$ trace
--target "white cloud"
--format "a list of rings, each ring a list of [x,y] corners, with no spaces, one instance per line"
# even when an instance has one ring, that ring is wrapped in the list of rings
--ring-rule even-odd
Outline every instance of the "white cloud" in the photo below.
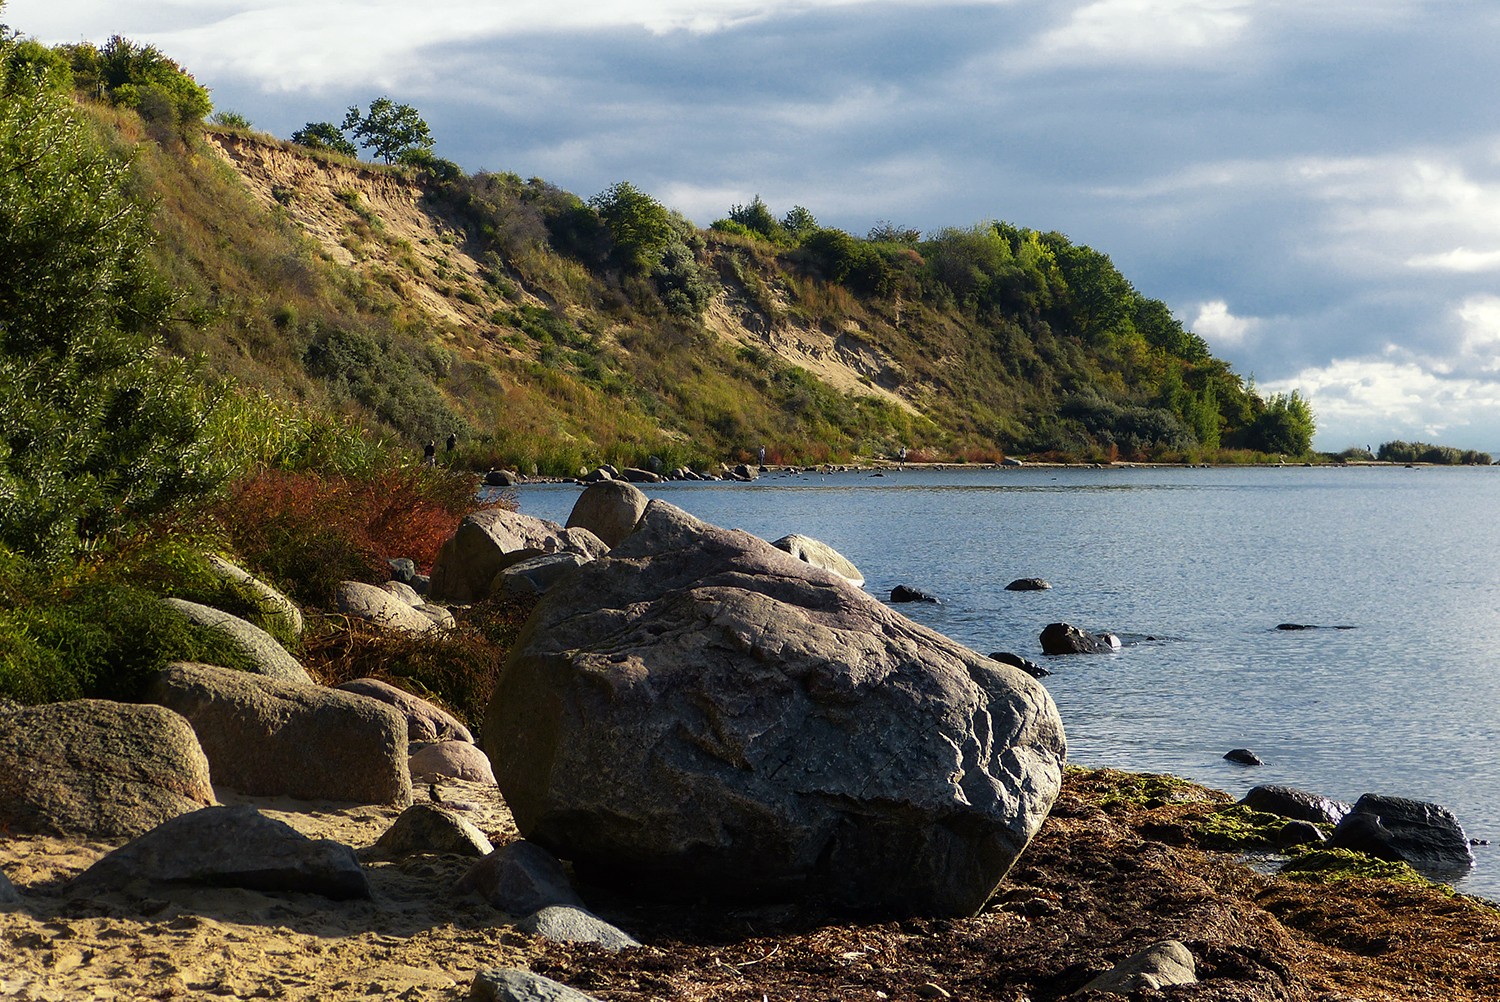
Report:
[[[1223,300],[1214,300],[1199,304],[1195,318],[1187,324],[1188,328],[1206,340],[1212,348],[1234,347],[1244,345],[1259,322],[1253,318],[1235,316],[1229,311],[1228,304]]]
[[[1067,22],[1043,34],[1022,62],[1028,68],[1066,63],[1128,63],[1167,64],[1201,60],[1230,48],[1250,22],[1252,0],[1096,0],[1075,9]]]
[[[1460,348],[1461,352],[1475,363],[1482,372],[1500,372],[1500,297],[1492,295],[1476,295],[1467,300],[1455,311],[1463,329],[1463,337]]]
[[[1465,273],[1500,270],[1500,250],[1478,251],[1465,247],[1458,247],[1448,251],[1428,254],[1416,255],[1407,260],[1407,264],[1412,268]]]

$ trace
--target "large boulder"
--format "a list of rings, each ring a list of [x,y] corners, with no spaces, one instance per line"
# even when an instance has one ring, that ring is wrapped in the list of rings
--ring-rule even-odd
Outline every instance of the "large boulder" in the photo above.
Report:
[[[865,583],[864,576],[853,563],[832,547],[816,539],[799,534],[789,534],[773,542],[772,545],[808,563],[839,575],[858,587]]]
[[[554,553],[531,557],[506,567],[499,573],[491,589],[491,594],[503,597],[542,595],[588,560],[575,553]]]
[[[215,555],[209,555],[209,562],[212,569],[222,579],[240,588],[254,600],[264,614],[279,619],[293,636],[300,637],[304,629],[304,621],[301,609],[285,595],[225,558]]]
[[[1331,848],[1349,849],[1389,861],[1404,861],[1426,875],[1449,879],[1467,873],[1475,864],[1467,835],[1451,811],[1438,805],[1405,798],[1366,794],[1356,801],[1350,813],[1341,820],[1327,844]]]
[[[434,620],[421,612],[411,603],[389,590],[357,581],[347,580],[340,583],[335,592],[335,603],[340,612],[353,617],[366,620],[386,629],[417,636],[424,635],[439,628]]]
[[[630,483],[614,481],[602,481],[593,484],[581,492],[571,511],[566,524],[568,528],[583,528],[592,532],[608,546],[614,547],[633,531],[649,500],[645,494]]]
[[[637,529],[607,557],[584,566],[541,600],[503,672],[487,714],[482,736],[521,833],[595,876],[729,897],[821,894],[843,907],[895,914],[969,915],[980,908],[1040,825],[1059,788],[1066,745],[1057,712],[1044,688],[1022,672],[994,662],[906,619],[835,574],[815,568],[746,533],[715,528],[662,501],[651,501]]]
[[[220,632],[228,636],[248,658],[255,673],[266,677],[313,685],[313,680],[303,667],[277,640],[264,630],[238,617],[218,609],[186,600],[173,597],[162,600],[169,606],[194,623]]]
[[[393,707],[374,699],[339,690],[290,683],[207,665],[174,663],[159,673],[150,686],[147,698],[185,716],[197,734],[210,763],[214,782],[243,793],[406,806],[411,800],[405,715]]]
[[[384,681],[373,678],[360,678],[339,684],[336,689],[376,699],[398,708],[406,718],[408,739],[411,744],[451,740],[472,742],[473,738],[467,727],[453,715],[430,702]]]
[[[477,971],[468,996],[469,1002],[599,1002],[596,998],[530,971],[516,968],[500,968]]]
[[[1319,824],[1337,824],[1351,811],[1351,805],[1321,795],[1283,786],[1267,784],[1254,787],[1241,799],[1240,804],[1257,811],[1273,814],[1286,818]]]
[[[214,804],[209,763],[188,721],[168,708],[96,700],[84,700],[21,708],[0,715],[0,831],[108,838],[138,835],[175,816]]]
[[[553,522],[501,508],[490,508],[468,515],[460,524],[454,535],[443,543],[432,569],[430,591],[435,598],[457,602],[468,602],[486,597],[496,575],[505,564],[504,556],[514,551],[529,549],[544,553],[573,552],[590,559],[601,556],[608,548],[595,534],[583,528],[565,529]]]
[[[1052,623],[1044,628],[1039,638],[1044,653],[1050,655],[1113,653],[1122,647],[1119,639],[1112,634],[1094,634],[1065,623]]]
[[[186,885],[247,888],[260,891],[314,893],[338,900],[370,897],[370,887],[352,847],[334,841],[309,839],[282,821],[266,817],[250,806],[208,807],[171,819],[99,860],[68,884],[70,892],[90,894],[128,888],[135,884]]]
[[[409,758],[409,770],[415,782],[431,782],[450,778],[493,786],[496,782],[490,761],[483,751],[473,744],[465,741],[449,740],[425,745],[414,751]]]

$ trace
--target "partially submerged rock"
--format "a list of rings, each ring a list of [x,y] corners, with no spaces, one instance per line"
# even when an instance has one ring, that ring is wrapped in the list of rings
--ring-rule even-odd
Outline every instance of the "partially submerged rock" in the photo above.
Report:
[[[1450,879],[1468,872],[1475,864],[1467,835],[1451,811],[1439,805],[1403,798],[1366,794],[1357,800],[1351,812],[1342,819],[1328,843],[1329,848],[1354,850],[1383,860],[1406,862],[1425,875]]]
[[[174,663],[156,676],[147,698],[182,714],[191,723],[210,762],[215,782],[244,793],[404,805],[410,802],[406,724],[402,712],[377,700],[329,688],[291,683],[207,665]]]
[[[370,897],[370,886],[352,848],[334,841],[309,839],[283,822],[265,816],[251,806],[206,808],[173,818],[105,856],[69,884],[70,891],[88,893],[126,888],[135,883],[237,887],[270,892],[308,892],[339,900]]]
[[[1352,809],[1350,805],[1321,795],[1279,785],[1258,785],[1247,792],[1239,803],[1254,810],[1278,815],[1285,818],[1310,822],[1317,824],[1338,824]]]
[[[1010,582],[1005,586],[1005,590],[1012,591],[1035,591],[1050,590],[1052,586],[1049,582],[1042,578],[1031,577],[1017,579]]]
[[[502,675],[485,720],[484,741],[521,832],[594,875],[728,896],[768,897],[822,893],[841,906],[890,913],[963,915],[976,913],[1038,828],[1059,788],[1065,748],[1061,724],[1047,691],[1032,679],[907,620],[834,574],[812,567],[748,534],[712,527],[663,502],[652,501],[636,531],[606,558],[590,563],[541,600]]]
[[[1052,675],[1050,671],[1030,660],[1010,652],[993,652],[988,656],[994,660],[1022,670],[1032,677],[1040,679]]]
[[[893,587],[890,593],[890,602],[899,604],[917,602],[922,603],[939,604],[938,598],[924,591],[903,584]]]
[[[1112,634],[1094,634],[1066,623],[1051,623],[1044,628],[1039,638],[1044,653],[1050,655],[1088,654],[1111,653],[1119,650],[1121,646],[1119,638]]]
[[[0,829],[13,832],[109,838],[139,835],[174,817],[215,803],[208,760],[188,720],[164,707],[90,699],[20,708],[0,715]]]

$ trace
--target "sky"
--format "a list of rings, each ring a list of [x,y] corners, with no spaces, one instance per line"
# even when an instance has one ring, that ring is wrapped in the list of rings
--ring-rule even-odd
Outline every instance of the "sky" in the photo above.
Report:
[[[384,95],[415,106],[431,126],[439,154],[466,168],[541,177],[585,198],[625,179],[704,226],[759,194],[777,214],[803,204],[822,222],[861,235],[881,221],[931,232],[995,219],[1065,234],[1108,255],[1142,294],[1159,299],[1263,393],[1299,391],[1313,406],[1323,451],[1412,439],[1500,453],[1500,59],[1500,6],[1489,0],[758,0],[549,0],[5,0],[0,21],[49,43],[126,37],[156,45],[211,89],[217,109],[237,111],[278,137]]]

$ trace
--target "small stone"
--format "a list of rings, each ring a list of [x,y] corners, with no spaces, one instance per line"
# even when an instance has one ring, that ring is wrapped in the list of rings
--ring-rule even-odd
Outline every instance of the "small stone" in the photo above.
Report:
[[[941,999],[952,998],[951,993],[946,990],[936,983],[930,982],[921,985],[914,989],[914,994],[921,998],[928,999]]]
[[[926,603],[939,604],[939,600],[934,596],[921,590],[902,585],[898,585],[891,590],[890,597],[890,602],[897,603],[922,602]]]
[[[1259,766],[1264,764],[1262,759],[1249,749],[1243,748],[1236,748],[1224,754],[1223,759],[1238,764],[1249,766]]]
[[[1043,579],[1033,577],[1016,579],[1007,584],[1005,590],[1012,591],[1038,591],[1052,589],[1050,583]]]

